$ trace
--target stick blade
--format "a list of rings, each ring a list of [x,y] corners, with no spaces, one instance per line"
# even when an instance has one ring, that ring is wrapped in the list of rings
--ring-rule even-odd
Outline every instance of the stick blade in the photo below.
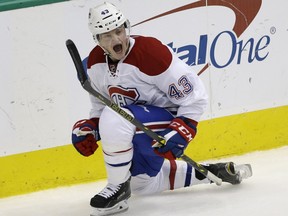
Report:
[[[69,46],[73,46],[74,45],[75,46],[74,42],[70,39],[68,39],[67,38],[66,43],[67,48]]]
[[[70,39],[69,39],[67,40],[66,41],[66,46],[74,63],[77,73],[78,78],[83,87],[87,79],[87,75],[84,69],[80,55],[76,46],[74,42]]]

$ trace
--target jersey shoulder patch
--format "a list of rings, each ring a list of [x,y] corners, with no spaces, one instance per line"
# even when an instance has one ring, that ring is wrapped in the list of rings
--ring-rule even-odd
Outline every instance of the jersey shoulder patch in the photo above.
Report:
[[[138,36],[134,37],[135,43],[126,59],[125,59],[124,63],[130,64],[138,67],[140,71],[150,76],[155,76],[160,74],[164,72],[168,69],[171,64],[172,60],[172,54],[167,46],[161,43],[158,39],[151,37]]]
[[[87,67],[88,69],[92,67],[91,66],[96,64],[99,63],[105,63],[106,61],[106,59],[105,54],[103,50],[100,46],[97,46],[90,52],[87,63]]]

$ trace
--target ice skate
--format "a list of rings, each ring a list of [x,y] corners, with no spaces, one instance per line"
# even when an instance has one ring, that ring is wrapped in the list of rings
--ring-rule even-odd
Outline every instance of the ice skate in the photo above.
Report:
[[[222,182],[227,182],[233,184],[233,185],[240,184],[243,179],[252,176],[252,172],[251,165],[248,164],[236,165],[232,162],[228,162],[226,163],[221,163],[211,164],[208,166],[207,167],[208,170],[224,181]]]
[[[235,172],[238,173],[239,173],[240,178],[241,182],[243,179],[246,179],[252,176],[253,172],[252,174],[252,168],[250,164],[242,164],[238,165],[235,165]]]
[[[93,208],[92,213],[89,215],[94,216],[104,216],[117,214],[122,212],[128,210],[128,204],[127,200],[131,195],[130,183],[130,179],[127,180],[127,181],[121,184],[117,185],[108,184],[102,191],[97,194],[91,199],[90,204]]]

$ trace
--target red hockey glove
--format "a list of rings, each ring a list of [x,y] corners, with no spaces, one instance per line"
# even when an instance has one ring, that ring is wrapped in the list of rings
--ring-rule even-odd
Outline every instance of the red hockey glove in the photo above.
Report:
[[[158,141],[153,140],[152,145],[153,148],[154,146],[154,152],[159,155],[169,160],[174,160],[182,155],[189,142],[195,137],[197,131],[196,126],[197,126],[197,122],[195,122],[186,118],[182,117],[178,117],[174,119],[173,119],[167,129],[161,132],[160,135],[164,137],[166,140],[166,144],[162,146],[161,146],[156,142]]]
[[[85,119],[77,121],[74,125],[72,131],[72,142],[77,151],[84,156],[89,156],[93,154],[97,150],[98,146],[97,141],[101,140],[100,135],[98,129],[98,124],[99,120],[98,118],[94,118],[92,119]]]

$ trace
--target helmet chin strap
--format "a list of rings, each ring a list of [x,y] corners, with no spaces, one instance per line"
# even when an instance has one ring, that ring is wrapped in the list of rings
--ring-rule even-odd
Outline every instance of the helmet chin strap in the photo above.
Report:
[[[93,37],[96,43],[101,47],[104,52],[104,56],[105,55],[111,56],[110,52],[107,50],[102,46],[101,46],[99,41],[96,35],[93,35]]]

